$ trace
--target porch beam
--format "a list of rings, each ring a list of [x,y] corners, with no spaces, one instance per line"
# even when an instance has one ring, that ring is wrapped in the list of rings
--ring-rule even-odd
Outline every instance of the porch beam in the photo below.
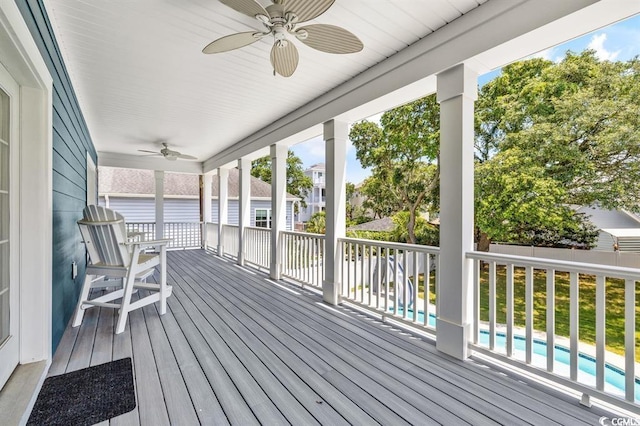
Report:
[[[464,359],[469,356],[468,343],[472,335],[472,300],[473,296],[472,261],[465,257],[466,252],[473,250],[474,208],[474,102],[477,97],[477,73],[465,64],[459,64],[437,75],[437,98],[440,105],[440,163],[440,255],[439,270],[441,283],[437,299],[437,349],[459,359]]]
[[[238,194],[239,200],[239,227],[238,225],[239,239],[237,261],[239,265],[244,265],[245,241],[245,231],[246,227],[250,226],[251,214],[250,206],[251,200],[250,190],[251,180],[251,160],[245,157],[238,160],[239,178],[239,190]]]
[[[334,305],[339,304],[340,288],[340,268],[342,259],[339,238],[345,237],[346,227],[346,156],[348,133],[348,123],[340,121],[331,120],[324,123],[324,130],[326,170],[325,180],[326,196],[325,259],[324,257],[325,277],[323,284],[323,300],[327,303]]]
[[[223,226],[228,220],[228,182],[229,170],[226,168],[218,168],[218,246],[217,253],[220,257],[224,256],[224,249]]]
[[[160,239],[164,238],[164,171],[160,170],[154,171],[155,183],[155,239]]]
[[[280,232],[286,230],[286,161],[288,153],[288,147],[285,145],[277,145],[275,144],[270,146],[271,165],[272,169],[271,192],[271,211],[271,244],[270,277],[273,279],[280,279],[279,248],[278,243]]]

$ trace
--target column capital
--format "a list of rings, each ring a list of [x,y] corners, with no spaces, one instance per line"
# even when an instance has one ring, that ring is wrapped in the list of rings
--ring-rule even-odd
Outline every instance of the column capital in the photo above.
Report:
[[[437,75],[437,101],[440,103],[449,100],[458,96],[464,96],[469,99],[475,101],[477,98],[477,72],[465,64],[459,64],[442,72]]]
[[[349,128],[348,123],[343,121],[333,119],[328,121],[323,124],[323,140],[341,139],[345,140],[348,139],[348,130]]]

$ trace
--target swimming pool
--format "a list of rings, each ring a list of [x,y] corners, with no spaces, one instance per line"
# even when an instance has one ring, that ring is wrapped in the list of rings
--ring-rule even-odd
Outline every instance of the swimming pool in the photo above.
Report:
[[[625,375],[623,370],[613,365],[606,363],[605,368],[605,391],[624,397]],[[578,363],[578,381],[595,387],[596,364],[595,357],[579,352]],[[554,357],[557,374],[569,377],[570,355],[569,349],[557,344],[554,347]],[[533,339],[533,358],[532,364],[542,368],[546,368],[547,345],[545,340]],[[514,338],[514,358],[525,361],[526,342],[525,337],[517,335]],[[497,331],[495,345],[497,351],[506,351],[506,334]],[[480,345],[489,347],[489,330],[480,330]],[[635,389],[636,401],[640,401],[640,379],[635,377]],[[428,325],[435,328],[436,320],[434,314],[429,314]],[[418,311],[418,323],[424,323],[424,311]],[[413,310],[409,309],[407,313],[409,318],[413,318]],[[398,307],[398,314],[403,315],[402,307]],[[393,306],[389,309],[393,312]]]

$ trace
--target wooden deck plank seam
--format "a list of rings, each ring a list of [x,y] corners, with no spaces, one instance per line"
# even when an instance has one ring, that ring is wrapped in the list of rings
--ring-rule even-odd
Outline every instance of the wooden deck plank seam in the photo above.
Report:
[[[264,282],[260,283],[260,279],[258,277],[258,284],[265,285],[265,284]],[[583,415],[584,415],[584,412],[582,412],[578,414]],[[289,297],[289,295],[285,295],[288,297]],[[251,279],[249,278],[247,277],[247,279]],[[266,285],[270,285],[268,284],[266,284]],[[214,273],[213,275],[215,275]]]
[[[390,393],[385,395],[386,399],[388,399],[395,393]],[[422,411],[421,415],[423,416],[427,416],[428,414]],[[400,404],[404,403],[404,401],[399,399],[398,404]],[[361,361],[363,357],[358,357],[356,361]],[[380,385],[384,386],[385,381],[381,381],[383,382],[379,382]],[[458,422],[462,420],[459,418],[454,419]],[[362,370],[366,371],[370,369],[364,368]],[[418,407],[412,406],[412,408],[416,408]],[[352,366],[354,364],[353,360],[352,362]],[[448,411],[447,414],[451,414]],[[379,402],[383,402],[385,401],[381,401]]]

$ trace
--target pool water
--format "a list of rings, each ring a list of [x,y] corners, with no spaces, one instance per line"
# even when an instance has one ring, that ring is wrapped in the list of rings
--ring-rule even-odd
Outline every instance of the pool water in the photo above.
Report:
[[[610,364],[605,364],[605,391],[614,393],[624,396],[625,374],[623,370]],[[596,363],[595,358],[580,352],[578,358],[579,382],[595,386]],[[570,353],[568,348],[555,344],[554,355],[556,373],[563,374],[569,377]],[[533,339],[533,347],[534,365],[546,368],[547,345],[544,340]],[[514,357],[524,360],[526,347],[526,341],[524,336],[514,336]],[[506,337],[504,333],[497,332],[495,343],[496,350],[506,351]],[[489,347],[489,332],[481,329],[479,345]],[[635,382],[635,389],[636,401],[640,401],[640,379],[636,377]],[[435,328],[437,320],[433,314],[429,314],[428,325]],[[424,311],[418,311],[418,322],[422,324],[424,320]],[[413,310],[409,309],[407,313],[409,318],[413,318]],[[398,307],[398,314],[403,315],[402,307]],[[393,312],[393,306],[389,309]]]

